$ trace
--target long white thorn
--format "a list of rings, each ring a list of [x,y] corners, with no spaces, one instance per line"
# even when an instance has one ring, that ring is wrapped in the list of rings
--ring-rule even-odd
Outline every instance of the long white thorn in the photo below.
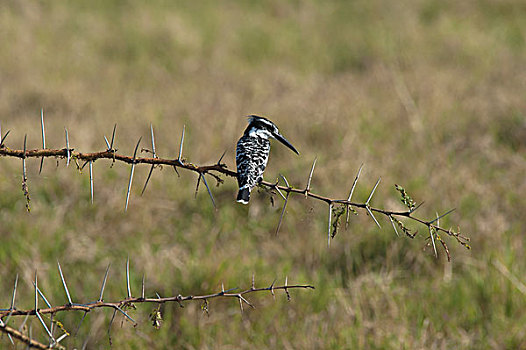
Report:
[[[183,125],[182,135],[181,137],[180,148],[178,158],[178,160],[181,164],[181,160],[183,149],[184,140],[185,134],[185,125]]]
[[[139,138],[134,151],[133,161],[132,162],[130,176],[127,190],[125,206],[125,212],[127,211],[129,200],[132,183],[133,179],[134,171],[136,163],[136,158],[137,152],[140,142],[142,138]]]

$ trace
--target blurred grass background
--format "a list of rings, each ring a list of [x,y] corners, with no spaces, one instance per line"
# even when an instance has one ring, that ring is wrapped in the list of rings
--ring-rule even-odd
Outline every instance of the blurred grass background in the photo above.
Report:
[[[195,164],[213,164],[226,149],[225,162],[233,169],[235,143],[246,126],[245,114],[266,114],[301,152],[300,158],[275,143],[265,178],[271,182],[282,172],[295,185],[303,187],[313,158],[319,157],[312,188],[314,192],[344,198],[361,163],[366,165],[355,199],[364,200],[379,175],[383,179],[372,204],[382,207],[401,208],[393,184],[402,184],[417,201],[426,201],[418,214],[427,218],[456,206],[457,210],[443,221],[444,226],[460,226],[472,239],[470,252],[448,240],[454,262],[433,258],[421,235],[414,240],[396,236],[385,219],[381,231],[362,213],[326,249],[326,206],[298,197],[291,199],[279,237],[272,235],[279,220],[281,200],[273,207],[264,193],[255,195],[248,207],[235,204],[236,184],[231,178],[213,191],[220,209],[215,213],[203,186],[194,201],[195,174],[182,173],[179,179],[171,169],[156,170],[144,197],[139,195],[149,168],[138,166],[128,213],[123,210],[129,167],[101,160],[94,164],[95,204],[89,205],[89,175],[48,159],[40,176],[37,159],[28,163],[32,213],[24,213],[20,160],[0,158],[0,307],[8,307],[14,275],[20,274],[18,307],[31,308],[33,273],[38,269],[39,285],[53,304],[66,303],[55,261],[61,261],[74,301],[96,300],[106,265],[112,263],[106,300],[125,297],[125,260],[131,257],[132,291],[139,294],[141,275],[146,274],[147,294],[173,295],[211,292],[224,287],[249,287],[253,272],[258,285],[284,281],[315,284],[316,291],[295,291],[289,304],[284,296],[253,295],[250,299],[258,307],[241,315],[235,300],[211,300],[209,317],[196,304],[163,306],[164,324],[159,331],[149,325],[148,316],[154,306],[139,305],[132,315],[141,324],[135,329],[118,319],[111,334],[115,348],[276,348],[511,349],[526,348],[526,297],[493,264],[498,260],[526,284],[525,235],[526,149],[526,4],[519,0],[452,1],[448,0],[380,1],[244,1],[76,1],[0,1],[0,118],[3,130],[12,129],[6,145],[21,150],[24,133],[28,134],[28,148],[40,148],[39,111],[45,109],[47,142],[49,148],[64,148],[64,126],[69,129],[71,146],[82,152],[105,149],[103,135],[110,136],[114,122],[118,124],[116,147],[130,156],[137,138],[149,139],[149,122],[154,125],[159,156],[176,158],[183,123],[187,129],[184,155]],[[88,348],[109,348],[107,332],[111,311],[90,312],[76,336],[65,340],[67,347],[79,347],[88,336]],[[82,315],[67,313],[57,317],[72,331]],[[44,331],[33,321],[33,335],[44,342]],[[3,336],[0,345],[7,348],[9,341]]]

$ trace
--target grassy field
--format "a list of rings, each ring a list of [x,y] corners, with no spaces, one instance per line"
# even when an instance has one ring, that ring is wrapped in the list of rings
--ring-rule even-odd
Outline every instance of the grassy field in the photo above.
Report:
[[[249,287],[254,273],[257,285],[269,285],[271,281],[314,284],[315,291],[292,291],[290,303],[284,295],[251,294],[250,299],[257,308],[241,314],[236,300],[211,300],[209,317],[197,303],[163,306],[163,326],[157,331],[147,319],[154,305],[139,305],[131,314],[140,324],[134,328],[118,316],[111,333],[114,348],[257,349],[357,349],[526,349],[526,296],[519,283],[526,283],[525,230],[526,194],[526,6],[523,0],[452,1],[448,0],[382,1],[242,1],[80,1],[74,2],[0,1],[0,120],[4,131],[11,129],[6,146],[21,149],[26,132],[29,148],[40,148],[40,109],[44,107],[48,148],[64,148],[64,127],[68,127],[71,147],[83,152],[103,150],[114,124],[118,123],[116,145],[120,153],[131,155],[138,138],[149,139],[149,123],[155,128],[158,154],[169,159],[177,156],[181,129],[186,124],[185,158],[197,164],[213,164],[226,149],[225,162],[234,169],[234,145],[246,126],[246,114],[266,114],[301,153],[299,157],[275,142],[264,178],[273,182],[281,172],[296,186],[304,186],[313,158],[319,158],[312,185],[315,192],[344,199],[360,164],[366,164],[354,198],[364,201],[379,176],[383,178],[372,205],[403,210],[393,184],[403,185],[417,202],[426,201],[418,215],[428,219],[455,206],[456,211],[441,222],[445,227],[458,226],[471,237],[471,251],[447,239],[453,260],[450,264],[441,250],[438,260],[426,245],[424,228],[414,240],[396,236],[384,217],[379,230],[363,211],[326,247],[327,206],[300,196],[291,198],[279,237],[274,235],[281,211],[281,198],[272,206],[265,192],[255,193],[248,207],[235,203],[236,184],[231,178],[212,190],[220,210],[215,212],[203,186],[194,200],[196,174],[183,172],[179,178],[170,168],[155,171],[144,197],[139,195],[149,168],[138,165],[128,213],[123,212],[129,167],[101,160],[94,164],[95,198],[91,206],[88,174],[48,159],[40,176],[38,159],[27,162],[32,213],[25,212],[20,159],[0,158],[0,308],[9,307],[13,279],[19,274],[18,308],[31,308],[35,269],[42,289],[53,305],[67,303],[55,263],[59,259],[76,302],[96,300],[107,264],[112,263],[105,299],[116,300],[126,296],[125,261],[130,256],[132,291],[137,295],[145,272],[147,295],[202,294],[232,287]],[[88,314],[77,334],[63,341],[68,347],[107,348],[111,311],[97,310]],[[83,314],[65,312],[56,316],[73,333]],[[45,333],[37,320],[31,321],[33,337],[45,342]],[[0,338],[0,347],[10,347],[7,337]]]

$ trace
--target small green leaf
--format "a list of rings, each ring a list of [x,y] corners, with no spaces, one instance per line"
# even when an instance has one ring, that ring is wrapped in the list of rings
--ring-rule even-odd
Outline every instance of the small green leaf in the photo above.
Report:
[[[345,206],[341,205],[343,206],[334,207],[332,210],[332,215],[334,218],[332,225],[331,239],[335,237],[340,226],[340,220],[342,216],[345,212]],[[351,209],[354,211],[353,207]]]
[[[160,329],[162,321],[163,321],[162,316],[160,309],[160,304],[157,308],[153,309],[149,316],[149,320],[152,322],[152,326],[156,328],[156,329]]]
[[[402,203],[407,206],[410,210],[412,210],[416,207],[416,203],[415,202],[408,194],[404,188],[396,184],[395,185],[395,189],[399,191],[401,195],[401,199]]]

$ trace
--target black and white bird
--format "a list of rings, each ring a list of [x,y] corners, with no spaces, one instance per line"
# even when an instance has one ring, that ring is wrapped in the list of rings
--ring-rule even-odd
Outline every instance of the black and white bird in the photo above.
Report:
[[[239,188],[237,201],[244,204],[248,204],[251,190],[263,180],[263,173],[266,167],[270,151],[270,143],[269,138],[273,138],[279,141],[299,155],[298,151],[292,146],[292,144],[281,135],[276,125],[266,118],[254,115],[248,116],[249,124],[244,133],[237,143],[236,152],[237,177]]]

